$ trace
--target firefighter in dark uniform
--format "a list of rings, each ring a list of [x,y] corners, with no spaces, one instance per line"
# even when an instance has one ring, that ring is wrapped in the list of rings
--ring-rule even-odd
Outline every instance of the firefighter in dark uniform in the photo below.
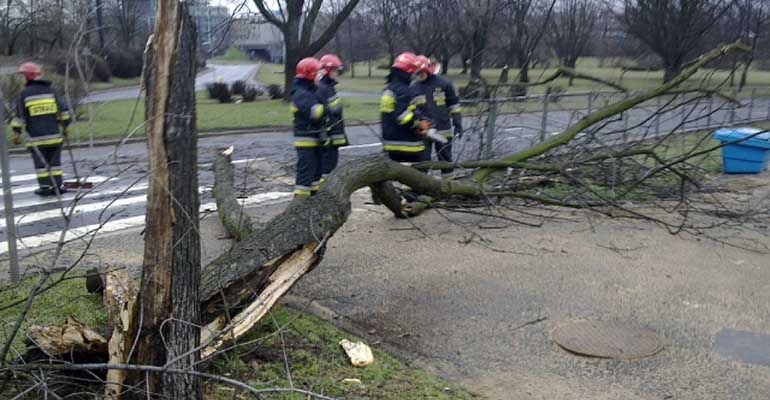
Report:
[[[328,111],[327,128],[328,138],[322,149],[322,181],[336,168],[339,158],[339,148],[348,144],[347,137],[345,131],[343,116],[343,105],[340,98],[337,93],[335,87],[338,83],[338,77],[342,73],[344,66],[340,58],[333,54],[328,54],[321,57],[320,60],[324,75],[321,79],[318,85],[318,94],[325,103]]]
[[[18,71],[25,77],[27,83],[21,94],[16,107],[16,113],[11,125],[15,135],[14,141],[20,144],[22,131],[24,128],[29,136],[26,146],[31,152],[36,172],[39,187],[34,193],[41,196],[52,196],[64,192],[62,185],[63,173],[61,165],[61,148],[66,130],[71,120],[67,108],[60,98],[50,82],[42,79],[43,73],[41,67],[37,64],[28,62],[21,65]]]
[[[321,67],[320,61],[314,58],[304,58],[297,64],[293,90],[291,94],[291,110],[293,117],[294,146],[297,152],[296,176],[294,193],[295,197],[304,197],[312,195],[319,189],[322,173],[322,147],[328,137],[326,131],[326,107],[323,99],[319,96],[316,85]]]
[[[420,94],[425,95],[425,104],[422,108],[424,113],[429,117],[438,134],[446,138],[448,143],[433,142],[433,146],[428,142],[426,153],[426,159],[431,159],[432,148],[434,147],[439,161],[452,162],[452,138],[460,138],[462,134],[462,115],[458,97],[451,81],[444,77],[439,75],[438,65],[433,63],[425,56],[417,56],[421,65],[428,65],[417,72],[418,76],[414,86]],[[442,174],[450,173],[453,169],[443,169]]]
[[[394,61],[387,79],[387,86],[382,95],[380,104],[381,120],[381,127],[384,149],[392,160],[410,163],[424,161],[426,148],[424,138],[430,126],[430,121],[421,112],[421,107],[424,102],[424,96],[420,96],[410,85],[415,73],[420,69],[416,55],[412,53],[407,52],[399,55]]]

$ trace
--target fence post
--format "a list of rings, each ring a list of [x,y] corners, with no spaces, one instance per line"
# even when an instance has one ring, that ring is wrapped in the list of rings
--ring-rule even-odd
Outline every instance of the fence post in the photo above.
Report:
[[[685,102],[682,106],[680,112],[681,124],[680,130],[684,132],[687,131],[687,117],[688,113],[686,100],[685,98]]]
[[[733,125],[735,124],[737,109],[739,108],[733,103],[731,108],[730,115],[730,124]],[[737,100],[737,90],[734,89],[732,95],[733,93],[732,98]]]
[[[483,159],[491,159],[493,155],[493,145],[496,125],[497,113],[497,109],[498,105],[495,99],[489,99],[489,110],[486,123],[486,127],[485,136],[483,139]]]
[[[593,93],[588,93],[588,115],[592,114],[593,110]]]
[[[707,113],[706,126],[707,129],[711,127],[712,125],[712,118],[713,108],[714,96],[713,94],[709,96],[709,97]]]
[[[751,93],[749,106],[748,115],[748,122],[752,122],[753,118],[754,103],[756,99],[756,88],[752,88]]]
[[[655,133],[656,137],[660,135],[661,130],[661,126],[662,102],[661,96],[657,96],[656,99],[656,107],[655,130],[656,128]]]
[[[548,112],[549,106],[549,95],[550,94],[546,93],[543,98],[543,106],[541,123],[541,127],[540,142],[545,142],[547,135]]]
[[[19,272],[18,257],[16,243],[16,234],[15,219],[13,205],[9,159],[8,146],[8,142],[4,123],[0,123],[0,168],[2,168],[2,179],[3,197],[5,210],[6,226],[5,232],[8,245],[8,252],[10,268],[10,278],[13,283],[19,281]],[[2,98],[0,98],[0,121],[4,121],[4,116],[5,106]]]
[[[765,101],[767,101],[767,118],[765,119],[770,119],[770,97],[766,98]]]

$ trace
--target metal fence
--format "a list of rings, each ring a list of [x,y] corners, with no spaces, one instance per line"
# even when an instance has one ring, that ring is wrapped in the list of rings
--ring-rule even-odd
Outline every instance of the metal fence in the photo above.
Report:
[[[513,153],[533,146],[561,132],[592,112],[634,95],[615,92],[585,92],[577,93],[535,95],[519,97],[464,101],[466,111],[465,138],[455,145],[457,160],[487,159]],[[698,131],[706,131],[718,128],[770,120],[770,87],[764,88],[745,88],[742,92],[732,91],[726,96],[684,91],[680,93],[659,97],[636,106],[589,129],[591,134],[599,138],[606,144],[652,139],[667,135]]]

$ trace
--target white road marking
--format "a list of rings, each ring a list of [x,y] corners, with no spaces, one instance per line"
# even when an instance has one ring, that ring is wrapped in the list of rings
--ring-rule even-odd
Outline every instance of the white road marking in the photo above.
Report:
[[[13,195],[33,192],[40,186],[36,184],[22,186],[12,187],[12,193]],[[115,181],[119,178],[109,178],[98,176],[94,176],[87,179],[81,179],[81,181],[90,182],[96,184],[98,184],[108,180],[111,181]],[[65,179],[65,181],[74,181],[74,177],[73,179]],[[0,190],[0,197],[5,194]]]
[[[80,238],[87,240],[89,239],[84,235],[92,234],[98,230],[98,234],[108,233],[141,226],[145,225],[145,215],[137,216],[113,220],[103,224],[93,224],[76,228],[69,229],[64,236],[64,240],[68,241]],[[57,231],[24,238],[17,241],[19,248],[33,248],[58,242],[62,236],[62,231]],[[294,194],[290,192],[268,192],[247,197],[249,198],[238,200],[245,206],[272,202],[289,198]],[[216,203],[207,203],[200,206],[200,211],[212,211],[216,210]],[[0,254],[5,254],[7,251],[7,242],[3,241],[0,245]]]
[[[135,193],[140,191],[147,190],[148,186],[147,182],[139,183],[128,189],[122,188],[113,190],[101,191],[95,188],[94,190],[82,196],[81,200],[89,199],[98,197],[115,195],[116,196]],[[14,201],[14,210],[32,206],[54,204],[60,201],[56,198],[41,198],[39,199],[32,199],[20,201]],[[75,197],[75,191],[65,193],[62,197],[63,207],[71,208],[71,202]],[[199,187],[199,193],[202,194],[210,192],[214,189],[210,186]]]
[[[381,147],[382,143],[378,142],[376,143],[365,144],[357,145],[351,145],[345,146],[340,148],[340,151],[354,149],[360,148]]]
[[[262,161],[266,159],[262,157],[258,157],[260,158],[252,158],[240,159],[231,161],[232,164],[240,164],[249,163],[257,161]],[[214,164],[212,163],[201,163],[200,165],[199,163],[199,168],[209,168]]]
[[[138,184],[128,189],[124,188],[114,190],[100,191],[96,188],[90,192],[85,191],[81,192],[81,199],[89,199],[97,197],[135,193],[143,190],[147,190],[148,185],[144,183],[142,184]],[[14,210],[32,206],[54,204],[59,202],[59,198],[51,198],[39,199],[35,198],[21,201],[14,201]],[[71,207],[71,202],[75,197],[76,192],[74,191],[63,194],[61,200],[63,207]]]
[[[72,213],[73,218],[86,213],[96,211],[101,211],[109,206],[109,210],[116,211],[113,207],[119,207],[128,206],[134,204],[146,202],[147,195],[141,195],[130,197],[103,201],[81,205],[77,205]],[[58,208],[22,215],[16,216],[16,225],[27,225],[32,223],[49,219],[57,218],[64,219],[63,214],[69,215],[71,206],[62,209]],[[0,228],[5,228],[6,224],[4,219],[0,221]]]
[[[32,180],[36,180],[37,178],[36,174],[22,174],[20,175],[12,175],[11,178],[11,182],[14,183]]]

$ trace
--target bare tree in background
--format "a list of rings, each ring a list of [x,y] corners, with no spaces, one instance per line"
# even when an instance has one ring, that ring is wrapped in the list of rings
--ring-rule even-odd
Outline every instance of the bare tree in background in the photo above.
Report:
[[[31,21],[27,14],[23,11],[24,6],[20,0],[4,0],[0,9],[0,36],[3,42],[3,50],[5,55],[14,55],[17,49],[17,44],[19,40],[29,27]]]
[[[117,32],[117,42],[119,46],[126,49],[135,47],[139,35],[141,31],[143,12],[142,4],[138,1],[134,0],[113,0],[109,8],[110,19],[114,25]]]
[[[530,81],[529,72],[535,53],[541,42],[548,27],[557,0],[508,0],[504,11],[505,33],[501,38],[504,59],[507,65],[515,65],[519,70],[518,81],[525,84]],[[505,68],[499,81],[508,82],[508,69]],[[524,85],[518,94],[526,94]]]
[[[397,11],[400,5],[405,2],[402,0],[369,0],[368,5],[369,11],[376,16],[380,39],[385,48],[388,58],[388,65],[392,64],[395,59],[401,39],[398,29],[401,16]]]
[[[264,0],[254,0],[255,5],[266,20],[281,30],[284,38],[285,47],[284,70],[284,96],[288,99],[293,84],[294,68],[298,61],[305,57],[311,56],[321,50],[333,37],[343,22],[358,4],[361,0],[346,0],[343,7],[333,17],[330,24],[317,33],[313,32],[325,0],[282,0],[275,2]],[[278,10],[274,10],[272,6],[277,3]]]
[[[463,22],[457,24],[458,33],[464,43],[463,58],[470,60],[470,77],[474,80],[480,80],[486,53],[490,44],[490,39],[494,36],[499,36],[501,32],[498,23],[502,18],[501,13],[507,5],[507,0],[458,0],[450,2],[451,12]]]
[[[600,11],[600,6],[596,0],[561,0],[556,3],[556,8],[552,16],[550,26],[546,33],[546,41],[557,57],[562,65],[575,69],[578,58],[585,55],[591,40]]]
[[[628,33],[636,37],[660,57],[665,71],[664,82],[668,82],[680,72],[683,66],[698,50],[702,40],[722,16],[735,4],[736,0],[684,0],[674,1],[652,0],[624,0],[624,10],[617,10],[617,16],[623,23]]]
[[[734,29],[738,29],[739,35],[738,39],[749,45],[751,50],[742,57],[743,68],[740,77],[739,89],[742,89],[746,85],[748,77],[748,72],[752,65],[757,53],[758,47],[760,42],[768,38],[768,28],[770,24],[770,3],[765,0],[737,0],[735,6],[737,17],[730,26]]]

